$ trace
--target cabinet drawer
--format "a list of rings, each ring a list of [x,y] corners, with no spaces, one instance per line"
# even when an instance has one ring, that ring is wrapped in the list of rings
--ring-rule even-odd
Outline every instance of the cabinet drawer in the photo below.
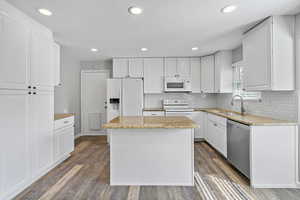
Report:
[[[143,114],[143,116],[165,116],[165,112],[163,111],[144,111]]]
[[[216,123],[226,127],[227,121],[227,119],[213,114],[208,114],[208,119]]]
[[[72,116],[70,117],[57,120],[55,120],[54,124],[54,128],[55,130],[65,127],[69,126],[73,126],[74,124],[74,116]]]

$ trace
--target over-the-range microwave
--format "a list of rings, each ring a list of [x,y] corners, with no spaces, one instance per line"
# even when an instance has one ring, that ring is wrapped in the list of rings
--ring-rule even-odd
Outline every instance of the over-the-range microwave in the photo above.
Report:
[[[165,77],[164,90],[166,92],[190,92],[192,91],[191,82],[191,78],[189,77]]]

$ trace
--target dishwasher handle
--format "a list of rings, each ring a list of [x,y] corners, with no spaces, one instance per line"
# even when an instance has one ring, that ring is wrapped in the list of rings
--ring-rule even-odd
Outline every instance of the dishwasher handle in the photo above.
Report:
[[[227,120],[227,123],[230,125],[232,125],[236,127],[237,128],[245,129],[246,130],[250,130],[250,126],[234,121],[231,120]]]

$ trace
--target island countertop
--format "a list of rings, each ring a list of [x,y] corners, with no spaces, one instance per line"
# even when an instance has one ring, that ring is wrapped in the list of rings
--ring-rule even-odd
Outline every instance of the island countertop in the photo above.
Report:
[[[110,129],[132,129],[163,128],[169,128],[167,129],[174,128],[198,128],[198,126],[195,122],[188,118],[183,116],[123,116],[121,117],[117,117],[110,121],[110,122],[103,125],[103,128]]]

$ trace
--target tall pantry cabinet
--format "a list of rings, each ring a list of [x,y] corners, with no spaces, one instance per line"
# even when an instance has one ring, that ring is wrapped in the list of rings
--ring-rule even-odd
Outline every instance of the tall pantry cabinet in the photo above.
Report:
[[[53,136],[54,100],[53,53],[53,36],[51,31],[31,19],[4,1],[0,0],[0,107],[0,132],[2,137],[0,141],[0,199],[10,199],[50,169],[53,163]]]

